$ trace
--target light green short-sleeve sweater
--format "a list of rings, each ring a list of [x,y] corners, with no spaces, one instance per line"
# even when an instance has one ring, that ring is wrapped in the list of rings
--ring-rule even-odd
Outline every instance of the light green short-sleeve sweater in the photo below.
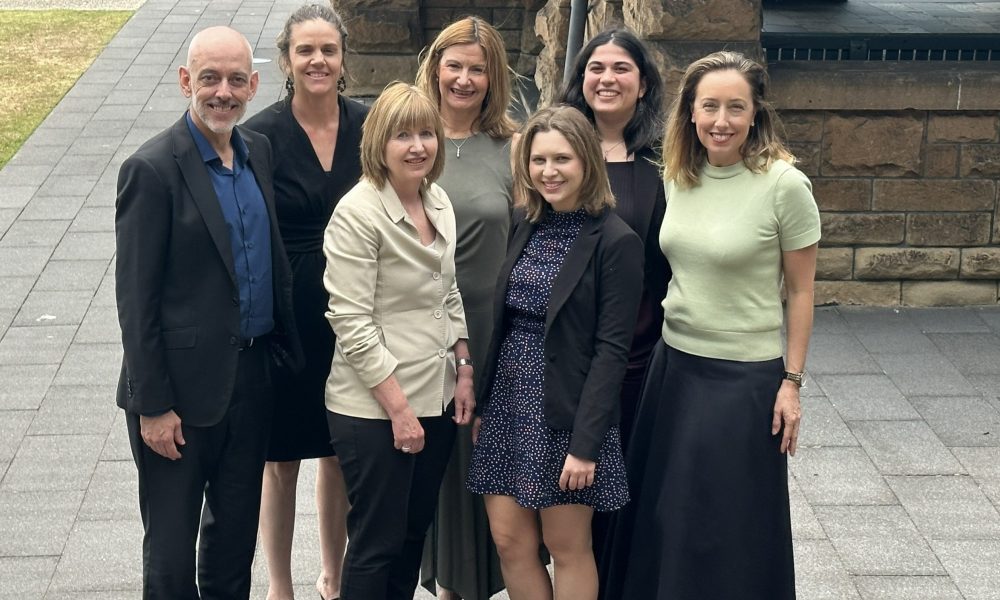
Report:
[[[658,241],[674,272],[663,305],[665,314],[662,336],[668,345],[693,355],[740,361],[764,361],[782,356],[781,330],[783,313],[780,295],[782,251],[799,250],[820,241],[820,219],[809,181],[803,173],[785,161],[776,161],[766,173],[753,173],[741,163],[726,167],[704,166],[699,186],[682,190],[666,182],[668,205]]]

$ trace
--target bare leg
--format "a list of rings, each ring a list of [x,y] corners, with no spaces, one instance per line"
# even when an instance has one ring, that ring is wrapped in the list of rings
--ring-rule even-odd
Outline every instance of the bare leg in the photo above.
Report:
[[[291,559],[295,514],[296,488],[300,462],[296,461],[272,462],[268,461],[265,466],[263,479],[260,524],[261,541],[267,562],[269,584],[267,600],[293,600],[294,594],[291,573]]]
[[[555,600],[596,600],[598,593],[598,577],[591,540],[591,522],[594,509],[583,505],[561,505],[540,510],[544,543],[553,558],[555,586]]]
[[[438,600],[463,600],[456,592],[439,587]]]
[[[521,507],[511,496],[485,495],[484,499],[493,538],[497,548],[501,563],[501,567],[510,600],[552,600],[552,583],[546,570],[539,557],[539,548],[540,538],[537,521],[537,511]]]
[[[315,585],[321,597],[327,600],[339,598],[345,549],[347,540],[346,527],[346,515],[349,507],[344,480],[337,457],[323,457],[318,460],[318,466],[316,488],[316,501],[318,516],[320,540],[321,572]]]

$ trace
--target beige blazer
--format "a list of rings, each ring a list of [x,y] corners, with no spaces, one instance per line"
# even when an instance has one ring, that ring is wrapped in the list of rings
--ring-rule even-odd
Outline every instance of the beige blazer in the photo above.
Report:
[[[379,190],[364,178],[339,201],[325,232],[324,249],[327,263],[323,281],[330,296],[327,317],[337,337],[336,348],[326,386],[326,406],[331,412],[359,418],[388,419],[388,415],[376,401],[370,390],[394,373],[417,417],[440,416],[455,394],[456,368],[453,347],[457,340],[468,337],[462,303],[455,277],[456,226],[453,208],[445,192],[433,183],[422,196],[424,209],[437,234],[432,244],[424,247],[391,184]]]

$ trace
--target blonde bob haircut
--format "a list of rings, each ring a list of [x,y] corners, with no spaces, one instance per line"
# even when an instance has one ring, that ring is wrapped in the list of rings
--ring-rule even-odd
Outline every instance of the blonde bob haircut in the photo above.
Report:
[[[706,150],[698,138],[695,125],[692,121],[693,108],[699,83],[708,72],[733,70],[743,76],[750,88],[753,102],[754,118],[747,138],[740,149],[744,165],[752,171],[758,173],[767,171],[775,160],[782,159],[793,163],[795,159],[782,141],[779,132],[781,125],[773,106],[766,100],[766,89],[769,83],[767,75],[762,65],[737,52],[721,51],[706,56],[694,62],[687,68],[669,112],[663,143],[664,178],[675,182],[682,189],[696,186],[707,157]]]
[[[434,102],[437,107],[441,104],[438,73],[442,56],[445,50],[454,45],[478,44],[484,52],[486,73],[489,84],[480,112],[474,127],[495,139],[508,139],[518,127],[507,113],[512,97],[512,84],[506,49],[502,38],[495,28],[479,17],[469,16],[452,23],[439,34],[431,45],[422,52],[415,82]]]
[[[363,125],[361,145],[361,163],[363,176],[378,188],[383,188],[389,180],[389,171],[385,161],[385,149],[389,139],[400,131],[414,129],[429,129],[434,131],[438,142],[433,166],[425,178],[422,189],[436,181],[443,171],[445,160],[445,150],[443,126],[436,106],[421,90],[412,85],[397,81],[387,86],[373,104]]]
[[[515,145],[513,158],[515,197],[519,199],[517,204],[525,209],[527,219],[533,223],[538,222],[545,213],[548,204],[535,188],[530,176],[530,164],[534,137],[539,133],[555,131],[564,137],[583,165],[583,178],[580,188],[579,204],[590,215],[597,216],[606,209],[615,207],[615,199],[610,187],[599,139],[594,127],[580,111],[568,105],[556,105],[538,111],[523,125],[521,137]]]

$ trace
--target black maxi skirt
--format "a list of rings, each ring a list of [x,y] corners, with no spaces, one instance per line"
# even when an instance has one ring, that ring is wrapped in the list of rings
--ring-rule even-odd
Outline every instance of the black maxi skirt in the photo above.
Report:
[[[784,369],[782,358],[759,362],[743,362],[699,357],[671,348],[661,341],[654,351],[645,382],[627,458],[628,477],[633,501],[616,516],[601,566],[602,600],[794,600],[795,594],[786,455],[779,453],[781,434],[771,436],[772,410]]]

